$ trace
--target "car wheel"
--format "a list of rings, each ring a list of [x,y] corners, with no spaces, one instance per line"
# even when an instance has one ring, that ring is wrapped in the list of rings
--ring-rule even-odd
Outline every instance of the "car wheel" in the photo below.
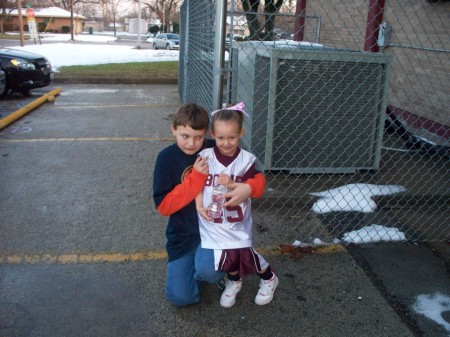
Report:
[[[166,46],[166,50],[171,50],[170,44],[167,44]]]
[[[156,43],[153,43],[153,49],[157,50],[158,49]]]

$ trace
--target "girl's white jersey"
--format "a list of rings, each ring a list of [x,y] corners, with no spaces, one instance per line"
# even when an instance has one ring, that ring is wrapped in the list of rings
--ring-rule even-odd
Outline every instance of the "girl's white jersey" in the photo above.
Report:
[[[222,217],[209,222],[199,215],[199,225],[201,240],[201,247],[211,249],[232,249],[250,247],[252,246],[252,228],[251,201],[248,197],[244,202],[236,206],[223,208]],[[235,182],[240,182],[254,177],[255,171],[254,166],[256,157],[254,155],[242,149],[238,149],[237,156],[229,163],[230,159],[220,154],[217,148],[208,148],[199,153],[203,158],[208,156],[209,173],[203,191],[203,207],[207,208],[211,201],[213,188],[217,181],[219,174],[223,173],[230,175]]]

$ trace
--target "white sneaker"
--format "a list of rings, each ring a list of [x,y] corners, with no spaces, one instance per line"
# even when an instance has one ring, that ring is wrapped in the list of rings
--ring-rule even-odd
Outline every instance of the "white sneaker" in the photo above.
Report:
[[[230,280],[226,281],[225,288],[225,289],[222,294],[220,300],[220,304],[222,307],[229,308],[233,306],[235,304],[237,295],[240,291],[242,287],[242,279],[238,281],[232,281]]]
[[[261,280],[260,283],[260,287],[258,292],[255,298],[255,303],[259,305],[263,305],[267,304],[271,302],[273,298],[276,287],[277,288],[279,281],[277,276],[273,273],[273,277],[269,280]]]

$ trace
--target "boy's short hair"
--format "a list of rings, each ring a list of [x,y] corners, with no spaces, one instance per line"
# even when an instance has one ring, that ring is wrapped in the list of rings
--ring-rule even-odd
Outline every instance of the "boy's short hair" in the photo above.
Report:
[[[209,126],[209,115],[206,109],[199,105],[194,103],[185,103],[179,108],[175,114],[173,122],[173,126],[175,129],[179,126],[188,126],[195,130],[208,130]]]

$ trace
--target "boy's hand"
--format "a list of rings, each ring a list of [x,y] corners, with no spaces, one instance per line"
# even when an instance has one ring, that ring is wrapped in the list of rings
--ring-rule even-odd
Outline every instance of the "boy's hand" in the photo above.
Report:
[[[226,186],[228,189],[228,187],[233,181],[229,175],[222,173],[218,175],[218,178],[217,183]]]
[[[234,206],[238,205],[248,198],[250,197],[251,192],[251,188],[248,184],[242,183],[238,183],[234,182],[230,184],[227,187],[232,190],[224,195],[225,198],[230,198],[229,200],[225,202],[223,206]]]
[[[212,221],[214,220],[213,218],[209,216],[208,211],[208,209],[206,208],[197,208],[197,212],[205,219],[208,221]]]
[[[201,158],[203,157],[199,156],[198,156],[194,164],[193,168],[197,171],[202,174],[207,174],[209,173],[208,158],[208,157]]]

